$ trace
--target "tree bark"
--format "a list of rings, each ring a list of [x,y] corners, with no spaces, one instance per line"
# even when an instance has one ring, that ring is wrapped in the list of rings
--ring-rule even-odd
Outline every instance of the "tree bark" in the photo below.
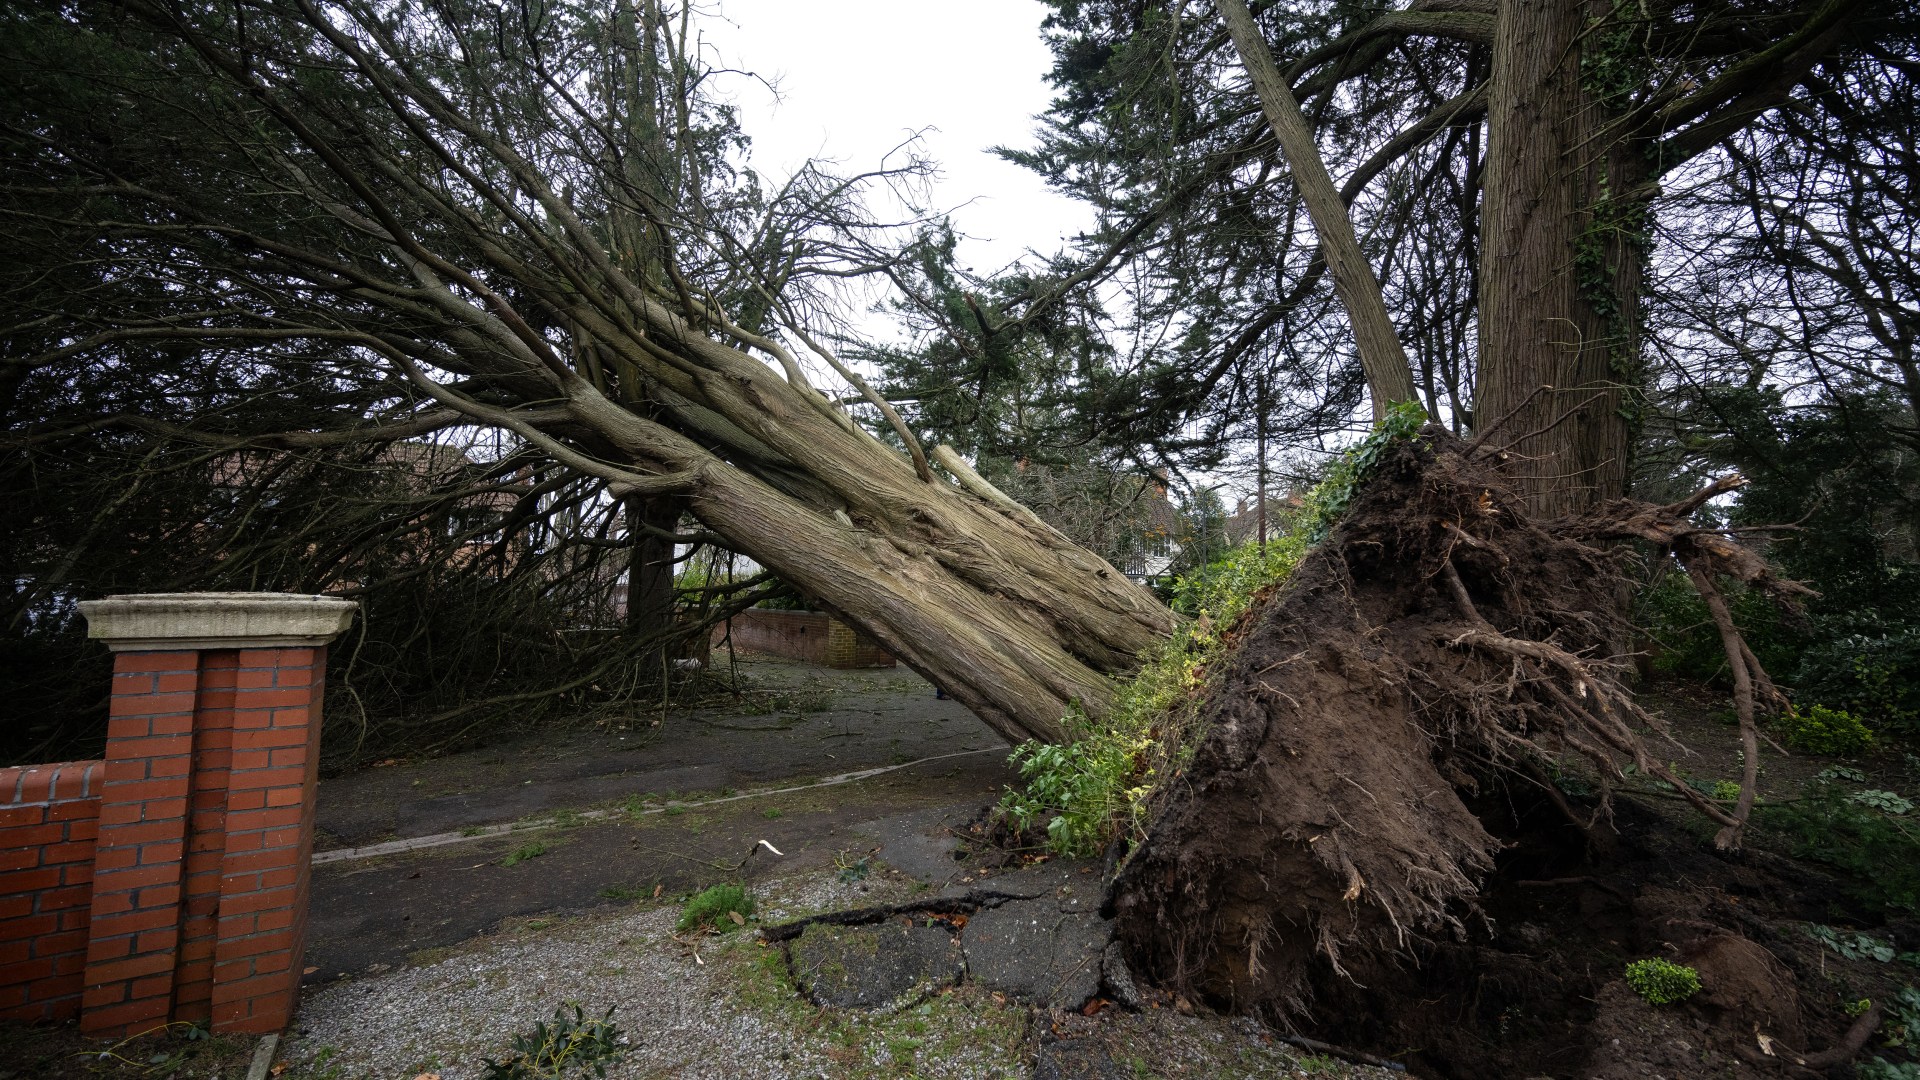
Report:
[[[1283,152],[1316,233],[1322,253],[1350,322],[1369,389],[1374,419],[1383,418],[1390,403],[1417,399],[1411,368],[1388,313],[1378,281],[1359,246],[1346,207],[1314,143],[1311,130],[1244,0],[1218,0],[1219,11]]]
[[[626,623],[629,631],[643,635],[663,634],[673,629],[675,614],[674,593],[675,543],[663,533],[672,533],[686,510],[686,499],[677,496],[632,497],[625,501],[630,550],[628,571]],[[642,659],[645,667],[656,670],[663,666],[667,653],[665,646],[650,649]]]
[[[1587,33],[1589,18],[1604,18],[1611,8],[1585,0],[1511,0],[1499,4],[1494,33],[1482,218],[1476,425],[1511,450],[1509,474],[1534,513],[1555,517],[1625,493],[1628,479],[1631,393],[1639,381],[1639,298],[1644,262],[1644,205],[1628,201],[1646,176],[1627,141],[1609,133],[1610,109],[1581,81],[1582,57],[1595,35]]]

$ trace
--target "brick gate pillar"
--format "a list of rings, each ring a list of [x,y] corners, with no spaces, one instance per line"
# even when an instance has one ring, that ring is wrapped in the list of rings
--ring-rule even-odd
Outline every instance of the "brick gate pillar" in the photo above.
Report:
[[[338,598],[287,594],[205,593],[116,596],[80,604],[92,637],[103,640],[115,655],[81,1011],[82,1031],[107,1038],[138,1033],[171,1021],[209,1021],[218,1032],[261,1033],[281,1030],[291,1018],[300,983],[327,644],[346,629],[358,604]]]

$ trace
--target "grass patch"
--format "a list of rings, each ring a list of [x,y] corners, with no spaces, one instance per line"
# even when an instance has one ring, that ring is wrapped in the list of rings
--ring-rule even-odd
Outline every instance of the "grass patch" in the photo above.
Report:
[[[754,912],[756,905],[753,897],[742,885],[730,884],[712,886],[688,900],[676,925],[677,932],[697,930],[725,933],[743,925]]]
[[[544,841],[531,841],[521,846],[501,859],[500,865],[504,867],[511,867],[523,862],[546,855],[551,851],[550,847]]]

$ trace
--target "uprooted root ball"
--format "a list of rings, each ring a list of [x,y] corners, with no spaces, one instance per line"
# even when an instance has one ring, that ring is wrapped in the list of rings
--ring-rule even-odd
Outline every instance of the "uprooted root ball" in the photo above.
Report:
[[[1665,547],[1707,590],[1723,574],[1784,595],[1796,587],[1771,579],[1759,559],[1687,520],[1707,498],[1738,483],[1726,480],[1675,506],[1611,503],[1578,520],[1537,522],[1493,471],[1497,456],[1430,427],[1387,457],[1332,534],[1307,557],[1283,591],[1247,617],[1201,711],[1208,728],[1185,773],[1167,784],[1147,839],[1124,865],[1111,891],[1120,932],[1139,968],[1155,980],[1230,1007],[1290,1019],[1308,1011],[1315,977],[1343,977],[1357,958],[1374,972],[1421,940],[1453,936],[1479,917],[1478,890],[1503,843],[1472,808],[1488,791],[1525,788],[1586,830],[1595,817],[1568,804],[1550,782],[1557,761],[1583,758],[1604,780],[1629,760],[1652,776],[1674,779],[1634,732],[1657,725],[1622,686],[1625,584],[1608,542],[1637,537]],[[1722,827],[1721,847],[1738,847],[1753,782],[1732,808],[1673,785]],[[1751,745],[1754,696],[1773,694],[1763,672],[1746,666],[1742,724]],[[1732,636],[1736,668],[1751,660]]]

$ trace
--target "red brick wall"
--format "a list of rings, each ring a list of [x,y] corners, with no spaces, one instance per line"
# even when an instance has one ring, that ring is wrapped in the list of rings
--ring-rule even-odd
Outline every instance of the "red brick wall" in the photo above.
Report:
[[[216,1032],[277,1032],[290,1020],[297,995],[304,933],[325,655],[324,647],[118,653],[112,702],[82,1019],[83,1030],[102,1035],[130,1033],[170,1021],[211,1021]]]
[[[88,920],[103,762],[85,761],[0,769],[0,1018],[22,1020],[64,1020],[79,1012],[88,932]]]
[[[78,1014],[85,1033],[116,1038],[177,1021],[210,1021],[217,1032],[265,1033],[283,1029],[293,1014],[301,971],[325,660],[325,647],[125,652],[117,653],[105,761],[0,770],[0,1018],[59,1019]]]
[[[836,668],[889,667],[896,665],[895,658],[870,638],[824,613],[755,609],[748,609],[716,627],[712,641],[716,646],[731,632],[733,648],[743,652],[755,652],[801,660]]]
[[[731,634],[733,648],[743,652],[755,652],[824,664],[827,658],[828,616],[823,613],[758,609],[750,609],[733,617],[716,629],[716,645],[724,634]]]
[[[211,1019],[218,1031],[278,1032],[291,1019],[297,996],[304,948],[317,776],[326,649],[322,646],[239,651],[233,705],[231,771],[227,781]]]

